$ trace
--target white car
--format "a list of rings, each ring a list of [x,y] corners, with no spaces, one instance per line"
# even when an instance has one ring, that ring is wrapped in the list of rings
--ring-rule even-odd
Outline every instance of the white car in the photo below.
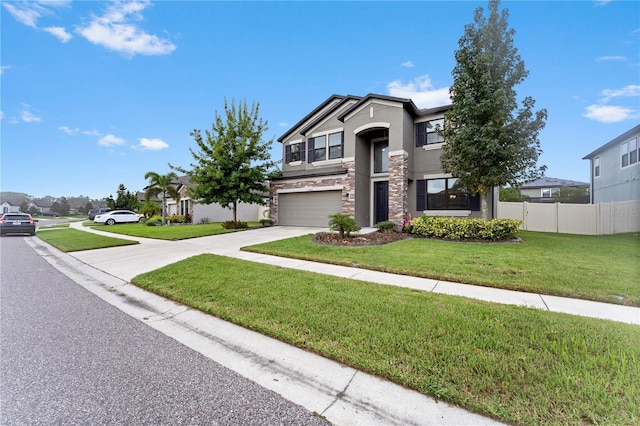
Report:
[[[117,223],[138,223],[140,219],[140,215],[129,210],[114,210],[112,211],[106,212],[95,216],[93,221],[96,223],[102,223],[108,225],[113,225]]]

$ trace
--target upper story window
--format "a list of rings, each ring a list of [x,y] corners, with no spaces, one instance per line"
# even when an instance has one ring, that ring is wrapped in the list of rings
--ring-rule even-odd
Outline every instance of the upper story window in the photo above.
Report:
[[[374,155],[374,173],[387,173],[389,170],[389,155],[388,140],[374,142],[373,146],[374,150],[373,157]]]
[[[600,175],[600,157],[595,157],[594,160],[593,166],[594,168],[594,177],[599,177]]]
[[[315,137],[309,139],[309,162],[314,162],[334,159],[343,158],[344,144],[344,132],[337,132]]]
[[[304,161],[305,157],[305,142],[299,142],[297,143],[293,143],[285,146],[285,163],[290,163],[295,162]]]
[[[441,119],[437,119],[418,123],[417,122],[415,126],[416,132],[416,147],[432,144],[440,143],[444,143],[444,138],[435,130],[438,125],[441,130],[444,125],[444,118],[439,118]]]
[[[634,164],[638,162],[638,138],[634,138],[630,140],[621,144],[621,167],[625,167]]]

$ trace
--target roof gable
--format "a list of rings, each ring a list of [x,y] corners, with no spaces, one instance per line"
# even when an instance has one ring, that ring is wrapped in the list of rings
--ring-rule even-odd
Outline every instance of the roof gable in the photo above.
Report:
[[[322,103],[312,111],[294,125],[276,141],[281,142],[293,133],[304,124],[315,116],[320,113],[326,108],[333,103],[338,103],[343,100],[345,96],[334,94],[328,98]]]

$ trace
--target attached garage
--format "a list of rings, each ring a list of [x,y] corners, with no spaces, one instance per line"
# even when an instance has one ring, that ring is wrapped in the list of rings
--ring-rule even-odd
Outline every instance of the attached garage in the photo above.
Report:
[[[328,227],[329,215],[342,211],[341,190],[331,190],[329,191],[297,192],[291,193],[282,193],[278,194],[278,225],[285,226],[299,226]]]

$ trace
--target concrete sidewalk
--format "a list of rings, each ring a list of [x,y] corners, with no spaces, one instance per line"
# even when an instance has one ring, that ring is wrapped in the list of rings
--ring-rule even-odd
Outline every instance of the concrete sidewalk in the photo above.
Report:
[[[123,236],[102,232],[76,223],[71,226],[85,231],[141,241],[136,245],[65,254],[36,238],[26,238],[30,245],[53,265],[90,291],[122,310],[219,363],[297,403],[339,425],[436,424],[495,424],[499,422],[433,399],[399,386],[183,306],[140,289],[128,283],[135,276],[201,253],[210,253],[258,262],[348,278],[486,300],[631,323],[640,325],[640,308],[515,292],[397,275],[239,251],[240,247],[322,231],[316,228],[271,227],[243,232],[178,241],[162,241]]]

